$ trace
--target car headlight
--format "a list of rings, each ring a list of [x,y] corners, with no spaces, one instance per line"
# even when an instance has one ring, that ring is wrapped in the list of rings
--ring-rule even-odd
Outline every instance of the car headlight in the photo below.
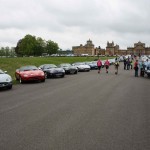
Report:
[[[22,75],[25,77],[28,77],[28,75],[26,74]]]
[[[44,72],[42,73],[41,73],[38,75],[44,76]]]
[[[11,76],[10,78],[9,76],[6,80],[6,82],[11,82],[12,80]]]

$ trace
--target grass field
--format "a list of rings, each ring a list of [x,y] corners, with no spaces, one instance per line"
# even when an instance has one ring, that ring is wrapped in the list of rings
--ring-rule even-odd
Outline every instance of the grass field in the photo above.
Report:
[[[16,83],[15,80],[15,71],[16,69],[26,65],[34,65],[38,67],[39,66],[43,64],[53,64],[57,65],[61,63],[72,63],[77,62],[92,61],[98,58],[99,57],[19,57],[15,58],[0,58],[0,69],[4,70],[2,71],[7,71],[12,77],[13,78],[13,82]],[[101,57],[102,60],[106,59],[106,57]],[[110,56],[109,58],[111,58]]]

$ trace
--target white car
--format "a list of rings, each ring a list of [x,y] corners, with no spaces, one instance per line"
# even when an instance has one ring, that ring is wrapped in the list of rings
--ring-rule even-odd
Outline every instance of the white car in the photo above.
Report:
[[[78,69],[78,71],[90,71],[91,67],[88,65],[87,65],[83,62],[75,62],[77,63],[73,63],[72,65],[77,67]]]
[[[115,58],[107,60],[109,61],[111,65],[115,63]]]
[[[6,73],[8,72],[6,71],[4,71],[0,69],[0,89],[5,88],[11,89],[12,87],[12,77]]]
[[[148,57],[144,55],[142,56],[141,57],[141,61],[147,62],[145,61],[149,58]]]

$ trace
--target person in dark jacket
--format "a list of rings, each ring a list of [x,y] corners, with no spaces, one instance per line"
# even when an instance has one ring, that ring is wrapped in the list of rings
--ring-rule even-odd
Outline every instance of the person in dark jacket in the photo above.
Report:
[[[139,67],[137,66],[139,66],[138,61],[137,59],[136,62],[134,64],[135,76],[136,77],[138,77],[138,71]]]
[[[129,56],[126,63],[127,67],[127,70],[131,69],[130,68],[130,59]]]
[[[126,70],[127,61],[125,57],[124,60],[124,70]]]

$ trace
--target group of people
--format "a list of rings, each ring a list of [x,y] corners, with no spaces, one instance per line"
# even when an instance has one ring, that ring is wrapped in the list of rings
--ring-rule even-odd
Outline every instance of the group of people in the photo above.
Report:
[[[129,58],[130,57],[126,58],[124,56],[124,62],[123,60],[124,64],[124,70],[129,70],[133,68],[133,59],[134,61],[133,57]]]
[[[139,69],[140,71],[140,75],[142,78],[143,76],[144,78],[145,70],[148,66],[150,63],[148,59],[147,59],[145,63],[142,59],[140,62],[137,58],[134,64],[135,76],[136,77],[140,76],[138,75]]]
[[[114,66],[115,64],[115,74],[117,75],[118,74],[119,62],[116,57],[115,61]],[[101,71],[102,66],[102,62],[99,58],[97,62],[98,69],[98,73],[102,72]],[[106,73],[108,73],[108,71],[110,64],[109,60],[107,59],[104,64],[104,65],[106,69]]]
[[[148,59],[147,58],[146,62],[142,61],[138,61],[138,59],[136,58],[131,58],[133,57],[129,58],[129,56],[126,60],[124,57],[124,70],[127,70],[134,69],[135,73],[135,77],[138,77],[139,76],[138,73],[140,69],[140,76],[144,76],[145,69],[149,63],[150,66],[150,63]],[[114,65],[115,67],[115,72],[116,76],[118,74],[119,62],[117,58],[116,57]],[[104,66],[106,69],[106,73],[108,73],[109,68],[110,64],[109,60],[108,59],[104,62]],[[98,73],[102,72],[101,71],[102,65],[102,60],[101,62],[100,57],[97,62],[98,69]]]

